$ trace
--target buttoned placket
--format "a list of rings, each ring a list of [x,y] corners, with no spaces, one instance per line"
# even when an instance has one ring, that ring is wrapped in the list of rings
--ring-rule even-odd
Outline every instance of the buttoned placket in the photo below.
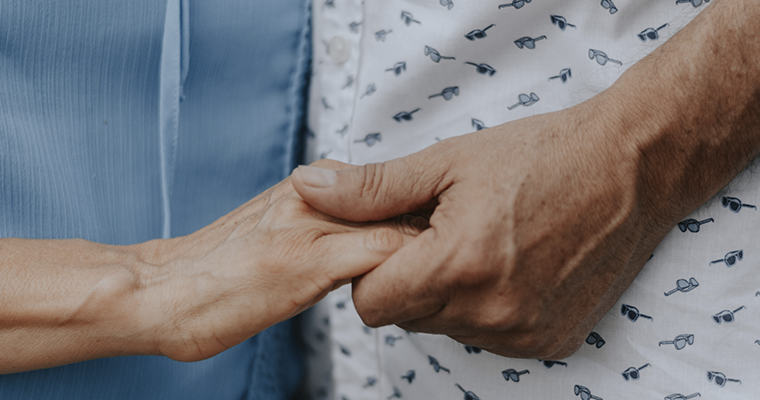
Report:
[[[309,109],[309,126],[311,133],[307,149],[308,162],[323,158],[328,158],[347,163],[351,163],[351,146],[355,137],[351,123],[353,118],[356,102],[367,95],[367,88],[359,86],[358,74],[361,62],[360,44],[364,33],[364,5],[362,0],[318,0],[313,5],[313,73]],[[370,360],[377,360],[378,337],[376,330],[364,327],[360,332],[355,330],[362,325],[351,302],[351,288],[347,285],[330,294],[326,299],[316,306],[318,315],[327,315],[329,319],[329,352],[334,367],[331,398],[340,399],[346,397],[356,400],[377,400],[380,372],[379,366]]]

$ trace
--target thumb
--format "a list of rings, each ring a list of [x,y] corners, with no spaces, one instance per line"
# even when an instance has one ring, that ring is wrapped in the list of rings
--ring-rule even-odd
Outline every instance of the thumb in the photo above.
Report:
[[[443,161],[446,157],[439,157],[426,150],[406,157],[389,161],[333,171],[310,166],[300,166],[293,172],[292,183],[295,189],[306,202],[316,209],[332,216],[353,221],[377,221],[418,210],[422,208],[433,200],[448,186],[445,173],[448,169]]]

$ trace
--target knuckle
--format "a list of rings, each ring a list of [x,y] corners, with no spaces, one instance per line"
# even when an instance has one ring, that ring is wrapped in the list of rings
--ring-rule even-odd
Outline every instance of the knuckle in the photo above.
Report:
[[[279,216],[292,216],[296,217],[311,213],[312,209],[309,205],[299,198],[289,196],[277,199],[270,207],[269,211],[274,213]]]
[[[385,173],[385,163],[372,163],[364,166],[363,170],[364,174],[360,195],[363,198],[369,198],[374,205],[382,202],[383,191],[382,190],[383,181]]]

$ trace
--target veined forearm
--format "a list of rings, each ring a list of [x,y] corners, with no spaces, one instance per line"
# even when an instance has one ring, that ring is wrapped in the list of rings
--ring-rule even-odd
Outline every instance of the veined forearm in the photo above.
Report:
[[[138,270],[142,264],[135,246],[110,246],[79,240],[44,240],[0,239],[0,343],[3,350],[0,354],[0,373],[10,373],[59,365],[96,358],[128,354],[142,354],[149,351],[146,347],[145,338],[135,328],[141,325],[135,320],[140,306],[137,294],[141,285]]]
[[[760,153],[760,27],[756,22],[760,16],[760,7],[752,0],[716,0],[696,18],[669,41],[631,68],[608,93],[616,107],[623,139],[622,143],[633,144],[638,153],[642,187],[650,201],[643,205],[664,221],[680,218],[703,203],[729,182]]]

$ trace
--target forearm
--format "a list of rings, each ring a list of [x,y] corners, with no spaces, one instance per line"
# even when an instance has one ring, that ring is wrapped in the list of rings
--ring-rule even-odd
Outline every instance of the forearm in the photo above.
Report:
[[[740,0],[716,0],[688,25],[666,43],[630,69],[602,98],[610,102],[606,106],[615,109],[613,125],[621,146],[630,146],[638,160],[639,187],[645,199],[643,206],[651,215],[657,215],[665,224],[681,218],[709,199],[730,181],[760,154],[760,27],[755,23],[760,16],[760,9],[754,1]]]
[[[146,246],[110,246],[79,240],[44,240],[0,239],[0,345],[0,373],[9,373],[54,366],[90,359],[122,355],[151,353],[150,332],[141,331],[147,326],[141,314],[141,275],[148,266],[139,251]]]

